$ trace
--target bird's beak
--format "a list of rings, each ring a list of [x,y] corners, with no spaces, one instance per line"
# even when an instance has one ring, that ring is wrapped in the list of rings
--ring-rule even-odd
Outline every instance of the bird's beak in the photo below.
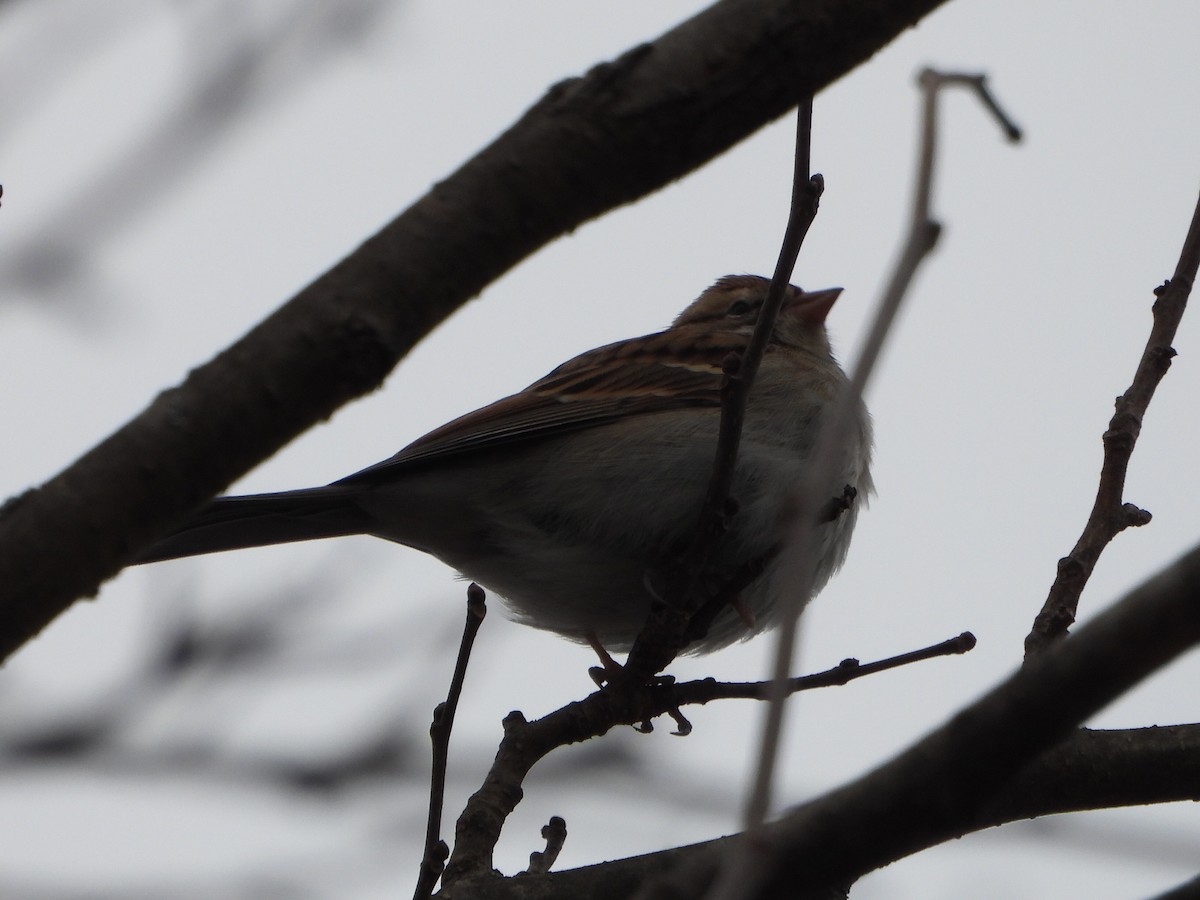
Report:
[[[844,289],[837,287],[810,292],[798,291],[790,295],[786,303],[787,312],[811,324],[822,324],[833,305]]]

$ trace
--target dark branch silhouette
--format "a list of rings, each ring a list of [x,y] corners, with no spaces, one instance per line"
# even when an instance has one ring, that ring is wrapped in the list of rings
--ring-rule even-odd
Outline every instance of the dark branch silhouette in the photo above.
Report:
[[[1156,289],[1151,331],[1130,387],[1116,401],[1116,409],[1103,436],[1104,454],[1096,498],[1084,530],[1070,554],[1059,560],[1057,576],[1025,642],[1026,657],[1039,653],[1064,636],[1077,615],[1079,599],[1103,550],[1124,528],[1148,524],[1151,514],[1124,500],[1125,476],[1151,399],[1176,354],[1172,345],[1200,264],[1200,202],[1199,198],[1172,278]]]

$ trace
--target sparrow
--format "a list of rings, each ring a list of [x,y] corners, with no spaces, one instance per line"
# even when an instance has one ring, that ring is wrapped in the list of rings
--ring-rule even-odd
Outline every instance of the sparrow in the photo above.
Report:
[[[751,275],[729,275],[718,280],[685,309],[667,330],[606,345],[575,356],[523,390],[436,428],[390,458],[323,487],[215,499],[135,560],[142,563],[251,547],[358,534],[374,535],[431,554],[504,599],[517,621],[616,652],[630,648],[671,565],[685,553],[697,522],[714,462],[726,358],[745,349],[768,291],[769,280]],[[801,486],[811,467],[817,433],[847,380],[832,354],[824,321],[842,289],[808,292],[789,286],[750,395],[731,491],[737,510],[709,556],[703,582],[718,585],[761,561],[760,571],[685,652],[707,653],[775,625],[781,597],[791,590],[818,593],[845,558],[859,508],[871,492],[871,423],[865,407],[858,401],[831,480],[818,488],[822,501],[857,497],[810,530],[796,527],[801,513]],[[807,534],[817,542],[809,581],[799,584],[787,561]]]

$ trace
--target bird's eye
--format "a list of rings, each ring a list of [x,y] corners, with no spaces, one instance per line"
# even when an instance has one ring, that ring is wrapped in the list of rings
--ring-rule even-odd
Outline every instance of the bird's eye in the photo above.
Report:
[[[743,300],[736,300],[728,308],[727,315],[733,317],[740,317],[749,311],[751,307],[747,301]]]

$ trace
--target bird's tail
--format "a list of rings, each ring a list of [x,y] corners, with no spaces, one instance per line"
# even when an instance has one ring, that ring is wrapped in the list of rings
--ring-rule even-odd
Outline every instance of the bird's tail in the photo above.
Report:
[[[326,487],[270,494],[223,497],[212,501],[178,529],[144,551],[134,562],[139,564],[230,550],[371,532],[371,520],[354,501],[355,491],[334,485]]]

